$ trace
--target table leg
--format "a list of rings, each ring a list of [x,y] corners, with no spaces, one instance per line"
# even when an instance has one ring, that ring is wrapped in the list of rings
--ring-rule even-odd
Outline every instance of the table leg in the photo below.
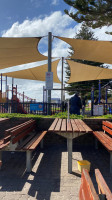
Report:
[[[32,168],[32,158],[31,160],[32,152],[30,151],[26,151],[26,170],[27,172],[31,172]]]
[[[68,173],[72,173],[72,139],[67,138],[67,142],[68,152]]]

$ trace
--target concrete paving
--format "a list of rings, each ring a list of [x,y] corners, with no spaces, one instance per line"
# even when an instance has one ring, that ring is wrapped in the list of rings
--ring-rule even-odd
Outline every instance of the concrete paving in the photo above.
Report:
[[[68,174],[68,158],[66,140],[60,136],[56,135],[54,136],[49,134],[46,138],[44,148],[41,152],[40,146],[33,154],[33,167],[31,173],[25,173],[25,162],[26,156],[24,152],[3,152],[3,164],[2,169],[0,172],[0,199],[7,200],[32,200],[36,199],[41,200],[79,200],[78,196],[81,180],[81,175],[78,169],[77,164],[77,160],[85,159],[91,161],[91,170],[90,175],[97,191],[97,185],[95,180],[94,169],[99,168],[111,190],[112,188],[112,177],[109,172],[109,154],[101,145],[98,151],[94,149],[94,142],[92,136],[83,136],[74,140],[72,162],[73,160],[73,170],[72,174]]]

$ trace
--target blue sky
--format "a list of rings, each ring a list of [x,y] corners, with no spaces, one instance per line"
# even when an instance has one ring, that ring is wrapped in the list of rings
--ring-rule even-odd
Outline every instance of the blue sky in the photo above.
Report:
[[[45,16],[51,15],[53,12],[61,10],[63,14],[65,8],[69,8],[69,6],[62,0],[25,0],[1,0],[0,3],[0,32],[1,32],[10,28],[14,23],[18,21],[21,24],[25,19],[32,20],[35,18],[41,18],[41,19],[45,18]]]
[[[78,24],[68,16],[64,13],[64,9],[72,10],[73,12],[75,11],[62,0],[0,0],[0,37],[33,37],[44,36],[48,35],[48,31],[53,33],[51,34],[66,37],[73,38],[80,28],[82,24]],[[30,97],[36,98],[38,102],[42,100],[42,89],[45,84],[44,82],[34,81],[23,80],[19,80],[15,79],[15,84],[18,84],[18,91],[22,93],[24,89],[26,95]],[[55,39],[53,42],[52,56],[59,57],[66,57],[68,54],[68,45],[61,40]],[[105,34],[105,31],[112,31],[112,26],[108,27],[104,26],[103,28],[99,29],[99,28],[94,30],[96,36],[100,40],[112,40],[112,36]],[[40,42],[39,47],[40,52],[47,55],[47,42],[48,44],[47,37]],[[39,64],[36,63],[26,65],[14,67],[14,69],[20,69],[28,67],[34,67]],[[52,92],[52,97],[56,97],[56,98],[60,97],[60,92],[54,91],[56,92]],[[60,76],[60,64],[58,67],[58,75]],[[12,79],[8,78],[8,84],[11,85],[11,80]],[[54,84],[54,87],[60,87],[60,84]],[[5,71],[1,70],[0,69],[0,73]]]

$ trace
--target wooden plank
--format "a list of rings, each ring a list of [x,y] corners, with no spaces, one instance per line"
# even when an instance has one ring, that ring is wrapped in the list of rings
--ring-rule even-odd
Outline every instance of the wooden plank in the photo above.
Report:
[[[0,145],[0,150],[1,150],[10,144],[10,141],[8,141],[8,142],[4,144],[4,143]]]
[[[73,131],[74,132],[79,132],[79,128],[78,128],[76,123],[74,119],[71,119],[71,123]]]
[[[99,131],[95,132],[94,133],[95,137],[97,137],[97,138],[105,147],[109,152],[112,151],[112,138],[111,138],[103,132],[97,132]],[[110,141],[110,139],[111,139],[111,140]]]
[[[15,129],[11,130],[10,132],[12,136],[16,136],[18,134],[22,132],[26,129],[28,129],[28,127],[33,127],[33,125],[35,129],[35,126],[34,126],[36,122],[34,121],[32,121],[24,125],[22,125],[20,126]]]
[[[102,129],[111,135],[112,135],[112,130],[109,128],[103,125],[102,128]]]
[[[67,119],[67,132],[73,132],[72,125],[71,124],[71,120],[68,121]]]
[[[112,129],[112,122],[106,121],[102,121],[102,124]]]
[[[79,119],[75,119],[76,124],[79,130],[79,132],[84,133],[86,133],[86,131],[82,125],[81,124]]]
[[[9,136],[4,137],[4,144],[8,142],[9,140],[10,142],[11,136],[12,135],[7,135]]]
[[[85,122],[80,119],[79,120],[80,124],[83,126],[87,134],[88,133],[92,133],[93,132],[91,128],[86,124],[85,123]]]
[[[55,131],[60,132],[61,129],[62,119],[58,119],[58,121],[54,130]]]
[[[31,139],[34,138],[35,134],[31,134],[33,135],[29,135],[24,141],[23,140],[21,144],[17,146],[16,150],[18,150],[18,151],[23,149],[24,146],[29,142],[30,142]]]
[[[84,168],[82,173],[81,180],[81,185],[79,193],[79,200],[99,200],[99,198],[95,190],[94,186],[87,170],[85,169]]]
[[[35,127],[31,127],[26,130],[23,131],[25,132],[23,132],[12,139],[12,144],[14,144],[19,141],[19,140],[23,138],[27,135],[29,134],[27,133],[30,133],[34,128]]]
[[[65,119],[62,120],[61,128],[61,132],[66,132],[67,130],[67,120]]]
[[[102,194],[105,194],[106,195],[106,199],[111,200],[112,200],[112,194],[110,190],[103,177],[100,171],[98,170],[100,169],[95,169],[95,173],[96,179],[98,186],[98,187],[100,191],[98,191]]]
[[[49,131],[54,131],[56,125],[58,121],[58,118],[56,118],[53,122],[48,130]]]
[[[8,135],[10,132],[11,131],[19,127],[24,126],[24,125],[29,123],[30,121],[34,121],[32,120],[28,120],[28,121],[20,124],[9,129],[5,130],[5,135]]]
[[[24,150],[34,150],[38,145],[41,141],[47,132],[48,131],[43,131],[42,133],[35,136],[23,149]]]
[[[0,141],[0,145],[3,144],[4,140],[5,139],[1,139]]]

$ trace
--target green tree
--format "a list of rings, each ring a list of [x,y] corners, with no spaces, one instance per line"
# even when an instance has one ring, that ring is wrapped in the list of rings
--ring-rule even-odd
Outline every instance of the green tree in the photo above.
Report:
[[[112,0],[65,0],[63,1],[74,8],[74,12],[69,12],[68,10],[64,10],[66,14],[67,14],[77,22],[79,23],[84,22],[90,27],[95,28],[101,27],[107,25],[105,26],[109,26],[112,25]]]
[[[69,89],[68,93],[69,95],[73,95],[76,91],[79,91],[82,97],[87,96],[89,98],[91,98],[91,89],[93,85],[95,89],[95,95],[97,98],[98,94],[98,87],[99,81],[97,80],[93,80],[95,81],[86,81],[80,82],[74,83],[76,82],[68,84],[67,89]],[[86,24],[82,24],[81,28],[77,34],[76,33],[75,39],[93,40],[97,40],[97,38],[95,38],[94,34],[91,30]],[[89,65],[101,67],[105,67],[103,65],[103,63],[101,63],[90,61],[74,59],[73,61]],[[68,63],[66,66],[66,78],[68,82],[69,79],[71,74],[70,73],[70,69]],[[111,80],[102,80],[101,83],[103,85],[107,84]],[[69,54],[71,55],[73,54],[73,50],[71,47],[69,50]],[[103,99],[104,97],[104,92],[105,92],[103,89]]]

